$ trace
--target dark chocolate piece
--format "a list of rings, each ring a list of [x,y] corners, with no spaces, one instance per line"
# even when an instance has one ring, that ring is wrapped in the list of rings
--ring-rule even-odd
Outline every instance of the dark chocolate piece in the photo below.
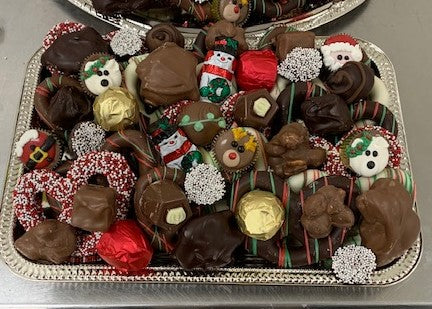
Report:
[[[329,185],[321,188],[315,193],[308,197],[305,201],[303,207],[303,213],[301,217],[301,223],[308,233],[313,238],[323,238],[328,236],[331,232],[333,227],[345,228],[349,228],[353,226],[355,218],[352,212],[344,203],[346,192],[342,189]]]
[[[270,125],[279,108],[276,102],[270,95],[268,91],[264,89],[259,89],[261,90],[252,91],[240,96],[235,105],[233,114],[235,120],[239,125],[252,127],[258,129],[264,128]]]
[[[306,126],[311,134],[319,135],[338,134],[344,133],[350,130],[353,125],[350,112],[345,102],[337,95],[327,94],[320,97],[312,97],[305,101],[301,106],[302,118],[304,121]]]
[[[146,35],[146,45],[149,50],[152,51],[163,45],[164,43],[168,42],[172,42],[178,45],[179,47],[184,48],[185,41],[183,36],[181,32],[177,28],[170,24],[167,23],[163,24],[158,24],[152,27],[152,28]]]
[[[71,129],[79,122],[92,119],[93,117],[92,103],[88,99],[79,89],[69,86],[62,86],[51,99],[46,111],[46,120],[51,123],[54,127],[66,129]]]
[[[96,232],[103,232],[107,231],[115,220],[116,216],[116,191],[112,188],[95,185],[83,185],[77,192],[74,197],[74,201],[73,206],[71,222],[72,225],[87,231]]]
[[[357,198],[357,206],[363,217],[360,227],[360,232],[362,240],[362,244],[373,251],[377,258],[377,265],[378,267],[387,265],[400,256],[411,247],[419,235],[420,229],[420,223],[419,218],[412,208],[413,200],[402,184],[396,180],[388,179],[379,179],[374,183],[370,189]]]
[[[275,135],[269,143],[265,145],[265,150],[268,157],[268,161],[275,174],[283,178],[286,178],[304,171],[309,168],[317,168],[326,161],[326,151],[323,149],[310,148],[309,141],[309,134],[306,128],[302,125],[298,123],[290,123],[292,124],[285,125],[277,135]]]
[[[15,249],[27,258],[34,261],[43,261],[58,264],[67,261],[76,248],[76,238],[74,230],[71,226],[53,219],[47,219],[29,230],[23,235],[15,241]]]
[[[191,52],[185,50],[174,43],[169,42],[150,53],[148,57],[138,64],[136,71],[141,82],[140,89],[140,94],[145,100],[148,103],[155,106],[166,106],[177,102],[184,99],[197,100],[200,98],[197,81],[196,70],[197,60]]]
[[[148,0],[120,0],[122,1],[114,0],[92,0],[93,7],[97,12],[105,15],[124,14],[130,14],[136,11],[144,10],[148,8],[152,1]]]
[[[371,68],[360,62],[351,61],[346,63],[338,70],[329,75],[325,83],[327,90],[331,93],[339,95],[345,100],[347,104],[355,102],[361,99],[366,99],[373,87],[374,83],[374,74]]]
[[[91,54],[100,52],[105,53],[109,52],[108,44],[107,44],[96,30],[90,27],[87,27],[82,30],[76,32],[65,34],[60,37],[42,54],[41,61],[43,65],[52,65],[57,67],[61,71],[68,75],[80,73],[79,72],[81,65],[85,58]]]
[[[199,268],[209,268],[222,267],[230,263],[233,259],[233,251],[244,241],[244,235],[238,229],[233,214],[229,211],[223,211],[193,219],[180,231],[179,240],[175,253],[175,255],[181,266],[186,269]]]

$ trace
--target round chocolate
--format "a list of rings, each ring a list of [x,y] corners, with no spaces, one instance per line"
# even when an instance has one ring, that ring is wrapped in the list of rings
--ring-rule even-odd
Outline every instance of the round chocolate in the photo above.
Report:
[[[255,137],[243,128],[239,127],[224,131],[216,138],[213,147],[213,153],[217,161],[220,165],[222,169],[228,172],[240,172],[252,166],[255,162],[258,152],[258,145]]]
[[[23,235],[15,241],[15,249],[27,258],[34,261],[42,261],[59,264],[67,261],[76,248],[77,242],[74,230],[70,225],[53,219],[48,219],[29,229],[24,235]]]
[[[278,232],[284,221],[284,208],[279,198],[270,192],[257,190],[254,190],[242,196],[237,205],[235,214],[240,230],[245,234],[253,238],[264,241],[270,239]]]
[[[222,117],[222,113],[217,105],[211,103],[198,101],[199,102],[193,102],[184,107],[177,119],[178,126],[182,128],[191,142],[196,145],[201,146],[205,146],[211,143],[214,137],[223,129],[225,129],[226,125],[225,119]]]
[[[222,267],[230,263],[233,259],[233,252],[244,241],[244,235],[237,229],[235,220],[233,214],[229,211],[225,211],[207,215],[190,220],[179,233],[179,240],[175,251],[175,255],[181,266],[186,269],[199,268],[209,268]]]
[[[168,42],[172,42],[178,45],[179,47],[184,48],[185,41],[183,36],[181,32],[177,28],[170,24],[166,23],[161,23],[163,24],[158,24],[152,27],[152,28],[146,35],[146,45],[149,50],[152,51],[163,45],[164,43]]]
[[[72,152],[78,156],[84,155],[87,153],[100,150],[105,141],[106,132],[104,131],[102,127],[93,122],[87,121],[78,123],[72,130],[69,136],[69,148]]]
[[[96,98],[93,106],[93,110],[96,122],[106,131],[116,131],[124,129],[132,125],[137,122],[138,114],[138,106],[134,97],[126,90],[124,88],[116,87],[107,90]]]
[[[361,99],[366,99],[373,87],[374,83],[374,73],[370,67],[360,62],[351,61],[346,63],[338,70],[330,74],[325,83],[326,88],[330,93],[340,95],[345,100],[347,104],[355,102]]]

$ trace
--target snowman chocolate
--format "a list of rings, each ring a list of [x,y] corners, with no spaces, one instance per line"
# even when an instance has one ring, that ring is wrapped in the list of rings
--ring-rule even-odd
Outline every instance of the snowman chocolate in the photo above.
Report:
[[[222,133],[215,140],[212,152],[215,159],[224,171],[231,173],[244,171],[255,164],[258,152],[258,144],[256,138],[244,128],[238,127],[240,128],[233,128]]]
[[[202,163],[202,156],[198,149],[187,137],[183,130],[168,122],[170,121],[165,117],[151,125],[150,129],[152,140],[156,144],[156,148],[159,152],[164,164],[168,167],[173,168],[182,169],[186,171],[200,163]]]
[[[388,165],[390,155],[389,152],[389,144],[385,138],[378,134],[366,131],[363,131],[362,135],[355,139],[346,149],[346,154],[349,159],[349,167],[356,173],[361,176],[371,177],[383,171]]]
[[[232,94],[236,92],[233,82],[236,61],[235,57],[237,52],[238,42],[230,38],[218,37],[215,42],[214,50],[208,51],[201,71],[200,88],[201,101],[209,101],[215,103],[220,103]]]
[[[107,54],[93,54],[84,60],[80,73],[81,86],[91,95],[97,96],[103,93],[110,88],[119,87],[122,81],[122,75],[119,64],[117,61]]]

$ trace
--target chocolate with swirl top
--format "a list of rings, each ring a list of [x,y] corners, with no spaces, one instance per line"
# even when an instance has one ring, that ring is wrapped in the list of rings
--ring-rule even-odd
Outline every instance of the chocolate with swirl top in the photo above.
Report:
[[[149,50],[152,51],[163,45],[164,43],[168,42],[172,42],[176,44],[183,49],[185,41],[183,36],[177,28],[172,25],[167,23],[162,23],[164,24],[159,24],[154,26],[146,35],[146,45]]]

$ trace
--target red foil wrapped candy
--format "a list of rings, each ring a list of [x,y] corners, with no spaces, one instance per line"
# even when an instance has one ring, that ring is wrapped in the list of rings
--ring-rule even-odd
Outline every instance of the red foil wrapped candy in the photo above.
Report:
[[[153,253],[153,248],[138,225],[132,220],[122,220],[114,223],[108,231],[104,233],[97,245],[97,251],[101,258],[111,265],[122,271],[138,271],[143,269],[150,263]]]
[[[240,55],[236,72],[236,78],[237,84],[241,90],[249,91],[252,90],[266,88],[269,92],[274,87],[277,76],[277,66],[278,62],[276,56],[272,50],[251,50],[245,52]]]

